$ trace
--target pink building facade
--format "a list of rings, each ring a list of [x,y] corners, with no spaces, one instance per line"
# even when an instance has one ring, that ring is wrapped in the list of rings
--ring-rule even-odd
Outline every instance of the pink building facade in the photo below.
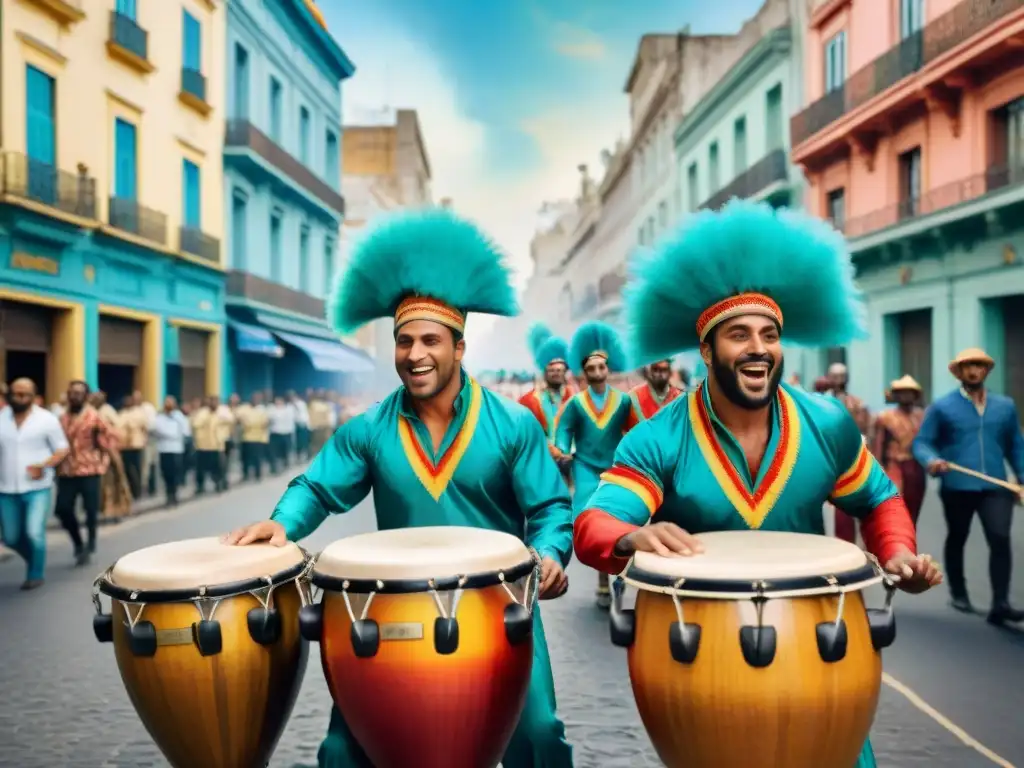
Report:
[[[806,106],[791,118],[792,160],[803,168],[808,181],[806,209],[833,222],[847,236],[871,310],[872,340],[847,349],[852,382],[869,401],[879,406],[888,381],[908,372],[924,384],[931,398],[953,386],[945,366],[960,348],[984,345],[1000,362],[992,385],[1024,400],[1024,355],[1024,169],[1024,0],[826,0],[813,3],[805,33]]]

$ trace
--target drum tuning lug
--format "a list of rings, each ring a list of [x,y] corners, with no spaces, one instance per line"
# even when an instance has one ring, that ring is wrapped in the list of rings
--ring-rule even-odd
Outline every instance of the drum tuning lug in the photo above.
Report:
[[[436,652],[441,655],[451,655],[458,649],[459,643],[459,627],[457,618],[448,618],[436,617],[434,624],[434,644]]]
[[[93,627],[95,636],[98,641],[102,643],[109,643],[113,641],[113,617],[109,614],[105,614],[101,613],[93,616]]]
[[[838,622],[832,621],[819,623],[816,628],[816,635],[819,654],[822,660],[827,663],[834,663],[842,660],[846,655],[848,639],[847,627],[844,620],[840,619]]]
[[[248,629],[251,637],[256,643],[265,646],[274,644],[280,638],[282,625],[279,612],[273,608],[258,607],[250,610],[247,614]]]
[[[533,619],[529,610],[523,605],[516,603],[511,603],[504,608],[504,625],[506,636],[510,644],[514,646],[520,644],[532,634]]]
[[[215,620],[202,620],[193,624],[193,640],[201,655],[208,656],[220,654],[223,644],[220,622]]]
[[[777,646],[777,634],[774,626],[747,625],[740,628],[740,643],[744,658],[749,665],[756,668],[763,668],[769,666],[774,659]]]
[[[634,609],[623,609],[621,603],[624,590],[624,584],[621,579],[616,579],[612,591],[612,597],[609,612],[609,621],[610,637],[612,644],[618,647],[628,648],[634,644],[636,626]]]
[[[351,625],[350,636],[355,655],[359,658],[367,658],[374,657],[378,652],[380,640],[379,626],[375,620],[371,619],[354,620]]]
[[[896,636],[896,622],[894,613],[891,607],[879,609],[868,609],[867,612],[871,639],[875,650],[881,650],[890,646],[894,643]]]
[[[701,626],[694,624],[684,624],[676,623],[670,626],[669,641],[671,655],[676,662],[687,664],[693,663],[699,650],[701,637]]]
[[[300,608],[299,615],[299,620],[300,632],[303,638],[310,642],[319,642],[322,636],[323,613],[322,604],[318,603],[311,603]]]
[[[155,627],[150,621],[138,621],[129,629],[129,641],[130,649],[133,655],[141,657],[151,657],[155,656],[157,649],[157,635]]]

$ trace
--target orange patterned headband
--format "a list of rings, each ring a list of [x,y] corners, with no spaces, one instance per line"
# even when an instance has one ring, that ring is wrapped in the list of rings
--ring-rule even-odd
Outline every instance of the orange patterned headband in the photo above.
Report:
[[[427,320],[438,323],[450,328],[460,334],[464,333],[465,325],[465,316],[456,309],[439,300],[426,297],[411,296],[402,301],[395,312],[395,329],[413,320]]]
[[[773,300],[766,296],[758,293],[743,293],[721,301],[713,305],[703,312],[698,319],[696,329],[700,341],[704,342],[709,332],[720,323],[737,316],[752,314],[764,316],[774,320],[781,328],[783,324],[783,316],[780,308]]]

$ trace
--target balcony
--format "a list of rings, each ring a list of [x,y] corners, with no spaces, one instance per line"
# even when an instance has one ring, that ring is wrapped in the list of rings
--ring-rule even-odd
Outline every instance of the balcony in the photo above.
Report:
[[[865,105],[916,73],[921,72],[953,50],[1008,15],[1024,8],[1024,0],[963,0],[957,5],[850,76],[843,86],[825,95],[791,118],[791,141],[796,148],[850,113]],[[924,100],[923,89],[907,94],[910,99]],[[989,47],[1001,41],[982,39],[980,45]]]
[[[196,256],[206,261],[216,264],[220,264],[220,241],[198,229],[182,226],[179,229],[179,249],[183,252]]]
[[[774,185],[785,183],[788,179],[788,160],[785,150],[779,149],[770,152],[742,173],[734,178],[731,182],[704,201],[699,208],[717,210],[733,198],[747,199],[761,196],[771,192]]]
[[[322,320],[325,316],[325,302],[321,299],[302,292],[243,271],[231,270],[227,276],[226,289],[228,295],[257,302]]]
[[[206,100],[207,85],[205,76],[201,72],[184,66],[181,71],[181,85],[178,97],[181,102],[194,110],[204,117],[208,116],[212,110],[212,106]]]
[[[109,200],[109,212],[108,219],[110,226],[148,241],[164,247],[168,246],[168,237],[167,216],[161,212],[145,207],[133,199],[129,199],[112,196]]]
[[[272,139],[246,120],[236,119],[227,122],[224,148],[248,150],[286,176],[308,193],[320,200],[326,207],[342,216],[345,212],[345,201],[342,195],[317,176],[308,167],[277,144]]]
[[[67,214],[87,219],[97,219],[96,193],[96,181],[85,173],[73,174],[31,159],[21,153],[5,152],[0,155],[0,193],[5,199],[12,198],[31,202]]]
[[[139,26],[135,20],[128,16],[112,10],[110,16],[108,39],[106,46],[109,55],[120,62],[142,74],[149,74],[156,68],[148,59],[148,32]]]
[[[39,9],[48,15],[59,24],[66,27],[78,22],[85,18],[85,13],[82,9],[82,0],[26,0],[27,3]]]

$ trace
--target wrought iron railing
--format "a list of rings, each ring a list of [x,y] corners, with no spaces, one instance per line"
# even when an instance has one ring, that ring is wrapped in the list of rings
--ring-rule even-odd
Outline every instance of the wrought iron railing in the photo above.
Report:
[[[204,102],[206,101],[206,78],[201,72],[184,66],[181,71],[181,91],[191,95]]]
[[[220,240],[208,235],[198,229],[182,226],[179,229],[179,246],[181,251],[197,256],[205,260],[215,263],[220,263]]]
[[[750,198],[777,182],[785,181],[788,177],[788,162],[785,150],[779,149],[770,152],[704,201],[699,208],[706,209],[717,209],[733,198]]]
[[[75,174],[61,170],[49,164],[34,160],[21,153],[3,152],[0,156],[0,193],[32,201],[69,214],[91,219],[97,218],[96,180],[83,172]]]
[[[112,196],[109,201],[108,221],[111,226],[163,246],[167,246],[168,236],[167,218],[164,213],[141,205],[137,200]]]
[[[345,211],[345,200],[341,193],[331,187],[299,160],[289,153],[251,123],[243,119],[234,119],[227,122],[225,138],[225,147],[242,147],[250,149],[325,203],[334,210],[343,215]]]
[[[241,270],[232,270],[227,274],[226,289],[228,295],[244,298],[319,319],[325,317],[325,302],[321,299]]]
[[[148,60],[148,32],[140,26],[134,19],[116,11],[111,11],[109,27],[109,41],[128,51],[143,60]]]
[[[1024,0],[963,0],[958,4],[851,75],[843,85],[820,98],[791,118],[791,139],[794,145],[800,144],[849,112],[861,106],[919,70],[924,66],[977,34],[993,23],[1010,13],[1024,8]]]

